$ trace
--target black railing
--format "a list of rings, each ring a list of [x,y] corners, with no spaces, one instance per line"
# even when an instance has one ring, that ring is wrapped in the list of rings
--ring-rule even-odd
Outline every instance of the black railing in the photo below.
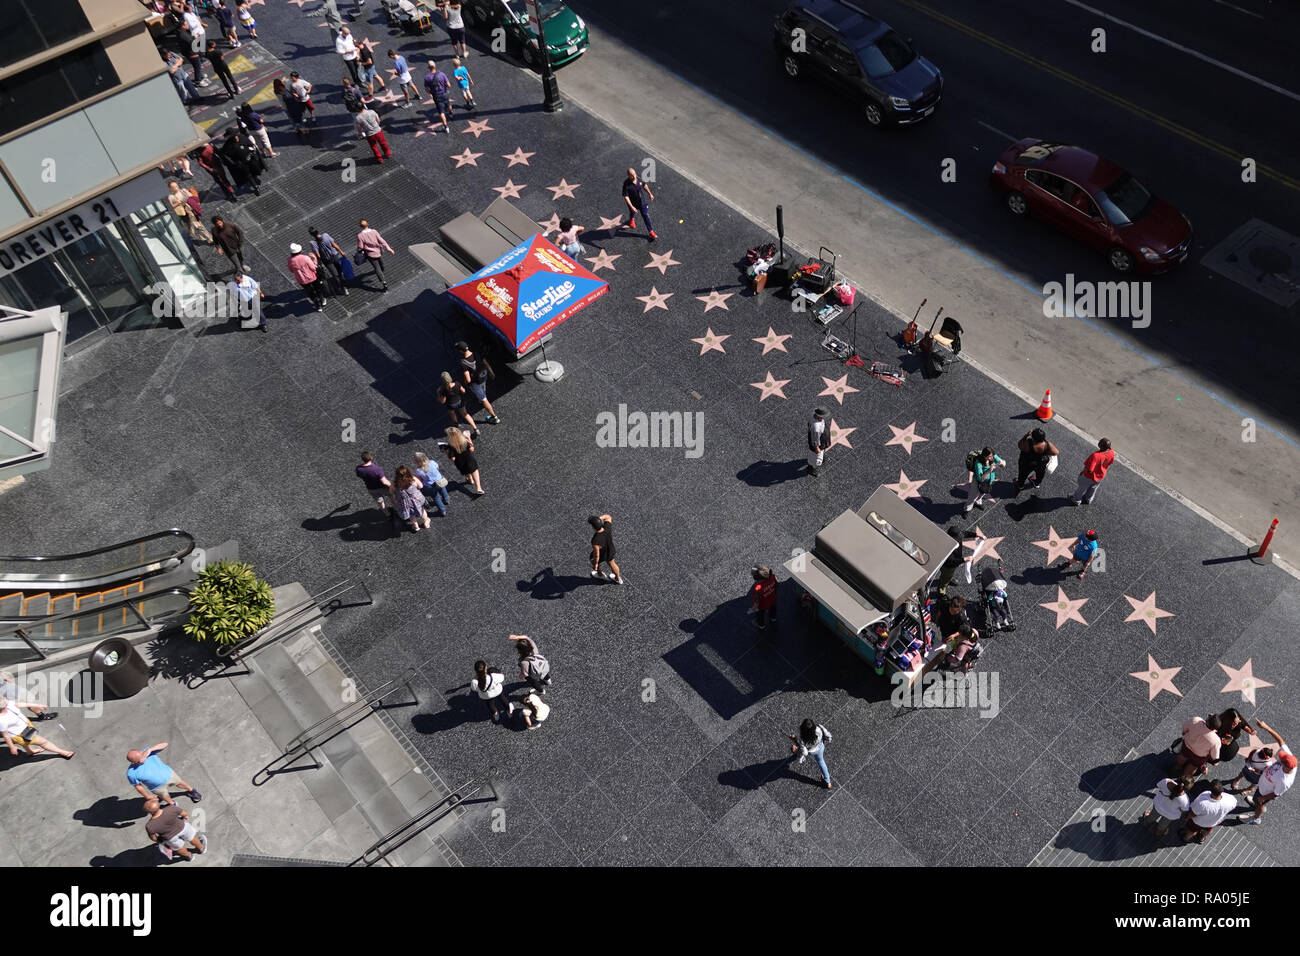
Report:
[[[77,553],[61,555],[0,556],[0,587],[21,591],[62,590],[84,590],[100,588],[130,579],[147,577],[177,568],[194,549],[196,543],[191,535],[179,529],[169,529],[119,543]],[[60,562],[85,561],[134,547],[139,549],[139,556],[132,562],[78,574],[72,572],[58,574],[45,571]],[[146,545],[169,538],[176,539],[176,544],[163,554],[146,556]],[[4,571],[5,562],[38,569],[33,571]]]
[[[480,780],[466,784],[454,790],[430,806],[418,812],[410,819],[379,839],[347,866],[353,867],[370,867],[385,861],[389,855],[450,814],[485,787],[491,790],[493,800],[500,799],[489,776]]]
[[[11,649],[26,645],[36,656],[18,663],[24,663],[28,660],[46,660],[49,655],[33,638],[33,632],[42,629],[56,632],[46,640],[57,640],[62,647],[72,646],[131,630],[147,630],[187,609],[190,590],[182,587],[172,587],[123,598],[106,604],[96,605],[59,615],[35,619],[9,631],[0,631],[0,649]],[[125,620],[121,625],[95,629],[85,634],[72,634],[60,635],[56,633],[65,626],[118,610],[123,611]],[[138,606],[165,595],[184,595],[186,600],[177,607],[160,614],[146,616]]]

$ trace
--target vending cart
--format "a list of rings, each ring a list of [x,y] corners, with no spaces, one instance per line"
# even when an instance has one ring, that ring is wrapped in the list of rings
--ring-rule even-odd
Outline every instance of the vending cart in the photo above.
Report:
[[[912,681],[943,659],[948,649],[931,618],[929,583],[958,545],[947,533],[886,487],[878,488],[857,511],[847,510],[817,532],[812,551],[798,554],[784,564],[800,589],[802,605],[879,673],[902,672]]]

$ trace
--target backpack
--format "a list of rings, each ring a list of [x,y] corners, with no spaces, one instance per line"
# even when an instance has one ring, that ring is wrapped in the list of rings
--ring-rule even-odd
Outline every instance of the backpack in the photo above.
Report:
[[[976,450],[972,450],[967,453],[965,461],[966,471],[973,474],[975,469],[975,464],[980,455],[980,451]]]
[[[549,681],[550,666],[549,661],[539,653],[535,652],[522,660],[528,664],[529,671],[540,680]]]
[[[762,259],[769,259],[773,257],[777,250],[776,243],[769,243],[749,249],[746,253],[746,262],[751,265]]]

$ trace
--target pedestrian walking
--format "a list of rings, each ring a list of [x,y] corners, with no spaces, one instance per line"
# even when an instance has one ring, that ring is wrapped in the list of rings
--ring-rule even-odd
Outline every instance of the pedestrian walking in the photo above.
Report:
[[[297,70],[290,73],[289,92],[302,107],[304,112],[303,116],[313,124],[316,122],[314,105],[311,98],[311,94],[313,87],[311,83],[301,77]]]
[[[612,515],[605,514],[600,516],[589,516],[588,523],[595,531],[590,543],[591,547],[590,559],[592,567],[591,577],[603,577],[622,585],[626,584],[618,564],[615,559],[616,551],[612,536]],[[602,563],[607,564],[611,570],[602,574],[600,567]]]
[[[184,105],[189,106],[200,97],[200,93],[184,70],[184,60],[172,51],[161,52],[162,59],[167,63],[169,75]]]
[[[226,0],[216,0],[215,14],[222,31],[223,37],[230,48],[237,48],[241,45],[236,35],[236,14]],[[235,0],[230,0],[231,4]]]
[[[183,5],[181,35],[177,39],[182,39],[188,51],[187,55],[194,70],[194,83],[201,88],[210,85],[210,81],[204,78],[201,65],[203,52],[207,49],[206,27],[189,2]]]
[[[1018,476],[1016,482],[1016,494],[1023,490],[1030,475],[1034,475],[1035,481],[1029,486],[1035,490],[1046,477],[1051,459],[1059,454],[1057,447],[1047,440],[1044,430],[1040,428],[1034,428],[1019,440]]]
[[[754,615],[754,625],[760,630],[765,630],[769,621],[775,626],[779,623],[776,614],[778,595],[778,582],[771,568],[763,564],[751,568],[754,583],[749,592],[751,608]]]
[[[789,735],[793,743],[790,753],[799,755],[798,763],[802,764],[808,756],[812,756],[820,769],[826,788],[832,789],[831,776],[825,758],[825,745],[834,739],[828,729],[811,719],[803,719],[797,735]]]
[[[514,706],[505,693],[505,681],[503,673],[496,667],[489,667],[482,659],[474,662],[474,677],[471,682],[472,688],[485,703],[493,722],[498,722],[503,713],[507,718],[513,714]]]
[[[423,102],[418,91],[413,82],[406,58],[390,48],[387,52],[387,56],[392,60],[394,73],[398,87],[403,92],[404,100],[400,108],[409,108],[412,98],[418,104]]]
[[[413,532],[417,532],[430,526],[430,521],[426,509],[426,500],[422,492],[420,482],[409,467],[402,465],[397,468],[393,481],[393,490],[394,502],[399,516],[410,523]]]
[[[1078,535],[1073,546],[1072,556],[1058,569],[1063,573],[1078,561],[1081,565],[1077,575],[1081,581],[1084,577],[1086,572],[1099,550],[1097,533],[1092,529]]]
[[[530,692],[524,697],[520,707],[524,720],[526,729],[530,730],[537,729],[549,716],[551,707],[537,692]]]
[[[437,391],[438,401],[446,407],[453,426],[458,426],[459,421],[463,420],[469,427],[472,436],[477,437],[476,423],[465,406],[466,390],[464,386],[454,380],[449,372],[443,371],[441,375],[442,382]]]
[[[469,492],[476,497],[484,495],[473,441],[469,434],[458,428],[449,428],[445,431],[448,456],[471,487]]]
[[[241,269],[236,269],[234,275],[227,283],[227,287],[235,313],[245,320],[243,324],[246,329],[254,327],[263,332],[268,332],[263,305],[264,293],[259,282],[251,276],[245,275]],[[246,324],[253,319],[257,320],[256,327]]]
[[[378,114],[369,105],[361,104],[362,108],[355,116],[355,123],[358,136],[366,141],[369,145],[377,163],[381,165],[386,157],[391,157],[392,153],[382,129]],[[382,269],[377,265],[375,270],[382,282]]]
[[[1191,801],[1189,808],[1189,817],[1180,836],[1184,842],[1206,843],[1215,828],[1237,809],[1237,801],[1235,796],[1224,791],[1221,781],[1216,780],[1211,783],[1210,788]]]
[[[365,108],[362,90],[350,79],[345,76],[342,80],[341,100],[347,111],[355,116]]]
[[[386,281],[382,259],[384,249],[390,254],[395,254],[393,250],[378,231],[369,225],[366,219],[360,219],[360,230],[356,236],[357,248],[357,253],[362,254],[372,267],[375,276],[380,280],[383,289],[387,289],[388,285]]]
[[[452,45],[453,53],[464,58],[468,58],[468,53],[465,41],[465,28],[462,7],[460,0],[443,0],[440,4],[446,27]]]
[[[237,5],[237,15],[240,23],[247,33],[250,39],[257,40],[258,36],[256,30],[257,24],[251,10],[251,4],[252,0],[238,0]]]
[[[168,182],[169,191],[167,199],[174,213],[184,224],[190,239],[212,244],[213,238],[201,219],[201,207],[198,191],[192,187],[184,187],[174,179]]]
[[[229,67],[225,62],[216,40],[208,40],[205,55],[209,62],[215,75],[219,78],[227,92],[227,99],[232,99],[241,92],[234,76]]]
[[[383,468],[374,462],[372,452],[363,450],[361,457],[361,464],[356,467],[355,472],[358,478],[362,480],[368,492],[381,511],[387,513],[391,496],[391,483],[385,474]]]
[[[322,278],[329,282],[335,294],[348,296],[343,265],[346,255],[330,234],[321,232],[312,226],[309,230],[311,238],[310,248],[317,258],[319,267],[323,267],[324,272]]]
[[[941,565],[940,572],[936,580],[937,592],[941,597],[945,595],[954,575],[966,562],[964,550],[964,537],[959,527],[954,525],[947,529],[947,535],[957,543],[957,547],[945,560]]]
[[[467,109],[472,110],[476,109],[477,104],[471,90],[474,82],[467,68],[459,57],[452,57],[453,72],[452,76],[460,90]]]
[[[1182,728],[1182,743],[1175,763],[1174,776],[1196,777],[1205,771],[1209,762],[1219,758],[1221,742],[1218,732],[1220,724],[1218,715],[1211,715],[1207,718],[1195,717],[1185,722]]]
[[[969,464],[975,496],[965,506],[964,513],[969,513],[978,506],[982,511],[985,507],[985,502],[993,503],[992,491],[993,485],[996,480],[996,468],[1008,464],[989,447],[985,446]]]
[[[449,482],[436,463],[423,452],[417,451],[413,457],[414,461],[413,472],[420,481],[422,486],[421,490],[427,499],[432,499],[434,507],[440,517],[445,517],[449,507],[449,495],[446,489]]]
[[[816,407],[807,427],[807,445],[809,452],[807,470],[813,476],[819,475],[824,459],[825,452],[830,446],[830,435],[826,408]]]
[[[158,167],[164,176],[173,176],[182,178],[193,179],[193,174],[189,157],[185,153],[165,161]]]
[[[293,243],[289,247],[290,255],[287,261],[287,267],[317,311],[323,311],[327,301],[322,291],[317,268],[317,260],[314,254],[305,253],[301,244]]]
[[[293,124],[295,133],[301,136],[307,132],[304,117],[305,111],[304,107],[282,77],[277,77],[273,83],[273,91],[284,106],[286,114]]]
[[[359,65],[361,81],[366,87],[367,102],[373,97],[376,84],[381,90],[386,89],[386,84],[374,61],[374,44],[372,40],[364,39],[358,43],[359,53]]]
[[[1259,824],[1268,804],[1289,790],[1294,783],[1297,775],[1297,759],[1283,738],[1271,727],[1261,719],[1257,722],[1263,730],[1272,736],[1277,745],[1274,758],[1260,771],[1255,796],[1248,802],[1255,812],[1247,824]]]
[[[360,85],[359,60],[360,52],[348,26],[342,26],[335,40],[335,50],[341,57],[354,83]]]
[[[1079,476],[1076,492],[1071,498],[1072,504],[1076,506],[1090,504],[1093,500],[1099,485],[1105,477],[1108,469],[1115,462],[1115,453],[1112,449],[1110,440],[1102,437],[1098,444],[1098,450],[1089,455]]]
[[[339,12],[336,0],[324,0],[323,8],[317,14],[322,15],[331,33],[331,39],[336,40],[340,33],[343,26],[343,19]]]
[[[571,258],[576,258],[583,255],[585,251],[578,237],[584,231],[584,227],[575,225],[571,218],[566,217],[559,220],[559,231],[557,235],[556,243],[560,250]]]
[[[126,775],[128,781],[146,800],[155,795],[163,804],[174,806],[175,802],[169,790],[173,786],[177,787],[195,803],[200,803],[202,794],[186,782],[157,756],[168,747],[168,742],[160,742],[144,750],[134,749],[127,752],[128,768]]]
[[[551,666],[547,658],[541,654],[535,642],[526,635],[512,635],[508,637],[514,643],[519,661],[519,676],[528,682],[537,694],[544,695],[551,682]]]
[[[211,232],[214,244],[220,253],[229,258],[236,274],[244,273],[244,266],[242,252],[245,239],[245,235],[241,227],[232,222],[228,222],[220,216],[213,216]]]
[[[635,229],[637,213],[641,215],[645,221],[651,243],[657,239],[648,210],[647,196],[650,202],[656,199],[648,184],[640,181],[634,168],[628,167],[627,176],[622,188],[622,195],[629,212],[628,220],[622,228]]]
[[[1164,778],[1156,784],[1153,807],[1145,812],[1140,819],[1142,825],[1153,830],[1156,838],[1162,838],[1167,835],[1172,825],[1182,820],[1190,805],[1189,791],[1193,781],[1189,778]]]
[[[6,697],[0,700],[0,736],[11,755],[17,756],[20,748],[29,756],[44,752],[52,753],[70,760],[76,752],[63,749],[36,732],[33,724],[19,709],[24,706],[31,708],[33,705]]]
[[[196,854],[201,854],[207,850],[207,838],[199,834],[189,819],[188,812],[173,803],[164,807],[158,799],[151,797],[144,802],[144,809],[148,817],[145,827],[146,836],[158,845],[164,857],[170,860],[177,854],[188,862]]]
[[[464,341],[457,341],[454,346],[460,357],[460,374],[462,382],[474,396],[482,409],[488,413],[487,422],[500,425],[501,421],[487,397],[486,390],[487,381],[495,379],[495,371],[485,357],[477,356]]]
[[[265,156],[274,158],[276,154],[271,145],[269,135],[263,115],[253,110],[250,103],[244,102],[239,108],[237,115],[241,127],[257,144]]]
[[[266,167],[260,153],[250,138],[246,138],[236,127],[230,127],[225,130],[222,144],[219,150],[220,157],[236,186],[250,188],[255,195],[260,195],[260,176]]]
[[[235,202],[237,198],[229,177],[226,168],[213,143],[210,141],[198,150],[197,157],[200,166],[208,172],[216,184],[230,201]]]
[[[435,61],[429,60],[427,64],[428,70],[423,81],[430,100],[434,105],[434,111],[438,113],[443,125],[443,130],[448,133],[452,131],[448,121],[452,111],[449,98],[450,86],[450,81],[446,74],[437,69]]]

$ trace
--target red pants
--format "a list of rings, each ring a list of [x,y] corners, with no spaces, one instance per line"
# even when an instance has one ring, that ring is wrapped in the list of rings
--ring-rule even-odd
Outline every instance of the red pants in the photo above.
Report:
[[[382,158],[391,157],[391,151],[386,141],[385,134],[381,131],[366,137],[367,141],[370,145],[376,159],[382,162]]]

